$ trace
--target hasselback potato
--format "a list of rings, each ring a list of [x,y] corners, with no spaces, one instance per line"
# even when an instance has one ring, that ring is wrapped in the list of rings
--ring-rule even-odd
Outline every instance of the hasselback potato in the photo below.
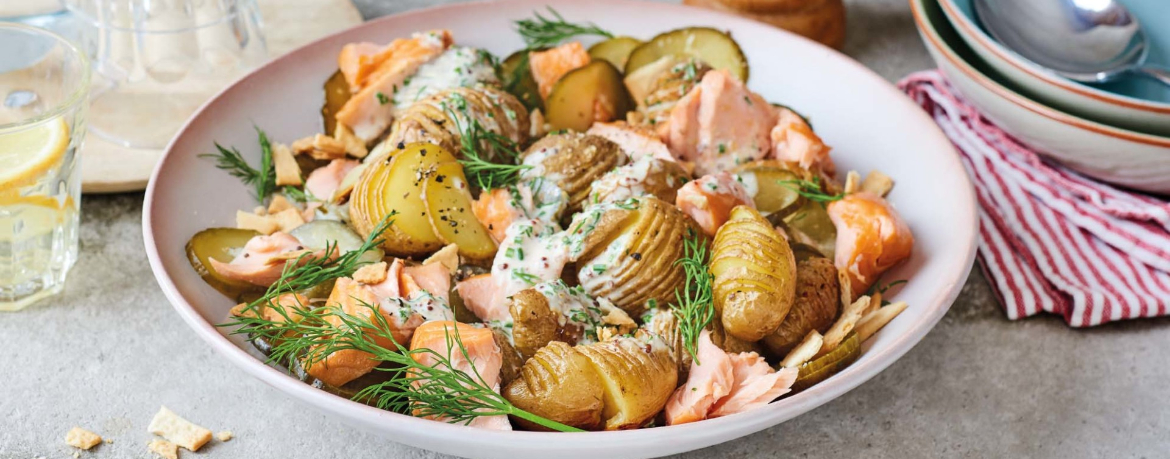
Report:
[[[548,419],[586,430],[599,430],[602,426],[602,417],[604,393],[604,382],[589,359],[575,348],[562,342],[551,342],[533,355],[522,367],[518,378],[506,385],[502,391],[503,396],[518,408]],[[512,420],[527,430],[548,430],[540,426],[513,416]]]
[[[461,129],[468,129],[469,118],[475,120],[485,129],[500,135],[519,145],[527,143],[530,126],[528,111],[516,97],[500,89],[490,86],[477,86],[473,88],[454,88],[445,90],[420,100],[398,114],[385,144],[394,146],[416,142],[425,142],[441,146],[454,154],[460,154]],[[481,151],[486,152],[488,160],[502,159],[503,152],[497,152],[488,142],[481,144]]]
[[[840,297],[837,270],[830,259],[817,257],[804,260],[797,264],[797,271],[795,301],[787,316],[776,331],[763,339],[763,343],[774,356],[783,357],[802,340],[810,331],[815,330],[822,334],[827,331],[836,319],[840,309]]]
[[[393,223],[381,236],[384,240],[382,247],[389,255],[406,257],[423,255],[441,248],[446,244],[434,231],[423,196],[427,176],[441,164],[455,162],[455,157],[445,149],[426,143],[414,143],[392,153],[389,159],[379,159],[367,168],[355,186],[350,199],[350,209],[351,225],[363,238],[367,238],[380,222],[392,212],[398,212],[393,218]]]
[[[616,203],[607,203],[595,205],[578,214],[569,227],[570,254],[577,262],[579,283],[590,295],[608,300],[634,317],[641,316],[650,300],[663,305],[675,302],[675,291],[685,280],[683,269],[675,263],[684,255],[684,239],[689,234],[702,234],[695,222],[675,206],[653,197],[644,197]]]
[[[684,378],[689,371],[692,360],[691,355],[686,351],[684,341],[679,329],[678,320],[671,309],[664,307],[659,307],[648,312],[648,316],[644,315],[644,328],[647,332],[657,335],[667,346],[676,360],[680,379]]]
[[[627,157],[616,143],[599,136],[573,132],[549,135],[537,141],[527,149],[522,158],[522,163],[533,167],[523,173],[524,178],[531,179],[542,177],[553,182],[569,196],[567,211],[571,213],[579,211],[590,194],[592,183],[609,171],[627,162]]]
[[[609,171],[592,185],[590,202],[615,202],[647,195],[654,196],[665,202],[675,202],[678,190],[690,180],[689,175],[678,162],[666,160],[651,156],[644,156],[629,164]]]
[[[643,121],[652,126],[664,126],[673,108],[680,99],[698,84],[704,74],[712,68],[696,58],[687,58],[675,56],[667,56],[641,67],[634,72],[628,73],[625,82],[640,111],[643,115]]]
[[[788,244],[756,210],[747,206],[737,206],[732,210],[729,221],[721,226],[716,234],[712,248],[711,268],[715,309],[726,332],[730,335],[748,342],[756,342],[775,331],[788,313],[794,301],[796,281],[796,268],[793,254]]]
[[[604,388],[602,416],[606,430],[615,430],[639,428],[661,411],[677,384],[677,364],[666,345],[657,337],[647,336],[643,338],[625,337],[575,348],[590,361],[601,380]]]

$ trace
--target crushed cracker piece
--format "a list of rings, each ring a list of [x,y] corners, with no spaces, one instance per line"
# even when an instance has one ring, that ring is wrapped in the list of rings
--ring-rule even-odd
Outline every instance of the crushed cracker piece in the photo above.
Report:
[[[459,264],[458,248],[457,244],[449,244],[422,261],[424,266],[432,263],[439,263],[448,269],[449,274],[454,274],[458,270]]]
[[[386,280],[388,267],[385,261],[363,266],[353,273],[352,279],[362,284],[371,285],[378,284]]]
[[[306,154],[311,157],[318,160],[329,160],[345,158],[346,154],[345,144],[341,141],[322,134],[315,134],[314,136],[306,137],[293,142],[291,146],[292,151],[297,154]]]
[[[356,137],[350,128],[343,123],[337,123],[334,133],[334,138],[343,144],[347,154],[356,158],[363,158],[369,155],[369,151],[364,141]]]
[[[230,441],[233,437],[233,433],[230,431],[221,431],[215,435],[217,439],[222,442],[226,442]]]
[[[870,192],[878,196],[885,197],[891,191],[894,186],[894,182],[892,178],[885,174],[876,170],[872,170],[861,183],[860,190]]]
[[[195,451],[211,440],[212,434],[210,430],[192,423],[182,418],[164,406],[162,406],[149,425],[148,431],[191,451]]]
[[[148,445],[149,450],[157,455],[167,459],[178,459],[178,446],[174,443],[168,441],[155,439],[151,441]]]
[[[298,186],[303,184],[302,170],[294,157],[293,153],[286,145],[277,143],[272,148],[272,155],[276,178],[275,185],[282,186]]]
[[[79,427],[73,427],[67,434],[65,440],[67,444],[83,450],[88,450],[102,442],[102,438],[95,433]]]
[[[856,171],[851,170],[847,173],[844,189],[844,194],[851,194],[856,192],[860,189],[861,183],[861,178],[860,174]]]
[[[267,210],[269,214],[275,214],[288,209],[297,208],[288,198],[281,194],[274,194]]]

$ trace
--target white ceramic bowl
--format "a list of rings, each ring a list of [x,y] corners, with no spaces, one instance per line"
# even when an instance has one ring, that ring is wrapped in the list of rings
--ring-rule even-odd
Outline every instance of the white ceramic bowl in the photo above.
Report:
[[[1136,77],[1131,81],[1109,84],[1116,92],[1068,80],[1031,62],[1002,45],[983,30],[975,21],[971,0],[938,0],[947,18],[954,26],[962,40],[997,72],[1016,85],[1029,97],[1061,110],[1084,118],[1129,130],[1163,136],[1170,141],[1170,91],[1153,82]],[[1170,27],[1170,8],[1165,8],[1166,4],[1155,5],[1164,0],[1152,0],[1132,5],[1143,7],[1137,17],[1143,18],[1144,29],[1155,31],[1152,36],[1162,37],[1161,28]],[[1170,47],[1170,39],[1153,44],[1155,49]],[[1151,60],[1160,61],[1165,53],[1159,51]],[[1134,97],[1143,93],[1151,98]]]
[[[881,77],[834,50],[770,26],[708,10],[673,5],[612,0],[572,1],[519,0],[455,5],[385,17],[316,42],[272,62],[234,84],[202,108],[175,137],[155,171],[146,194],[143,222],[146,251],[160,286],[183,319],[224,358],[296,400],[396,442],[462,456],[509,458],[614,458],[663,456],[720,443],[776,425],[832,400],[873,377],[913,347],[946,312],[967,278],[975,254],[976,216],[973,189],[951,145],[927,114]],[[589,20],[620,34],[647,37],[664,30],[690,25],[712,25],[731,30],[743,47],[753,67],[751,86],[770,100],[787,103],[813,118],[819,133],[832,145],[839,168],[867,171],[876,167],[898,180],[891,198],[916,234],[915,254],[886,278],[910,280],[896,298],[909,302],[910,308],[868,342],[860,359],[837,375],[804,392],[750,412],[686,425],[618,432],[558,433],[488,431],[431,421],[383,411],[314,389],[264,363],[250,345],[213,325],[225,321],[232,302],[204,284],[187,263],[183,246],[194,233],[209,226],[233,226],[235,210],[255,206],[245,186],[196,155],[213,149],[213,142],[237,146],[254,164],[258,155],[253,124],[265,129],[273,139],[286,142],[320,130],[321,84],[336,69],[336,53],[344,43],[356,41],[386,42],[421,29],[451,28],[458,43],[484,47],[500,56],[522,46],[510,23],[549,4],[573,21]]]
[[[947,21],[939,4],[948,0],[911,0],[917,26],[927,48],[936,63],[952,84],[973,104],[1001,128],[1046,155],[1082,173],[1105,181],[1140,190],[1170,195],[1170,138],[1150,135],[1113,127],[1067,114],[1027,98],[989,75],[992,71],[959,37],[954,27]]]

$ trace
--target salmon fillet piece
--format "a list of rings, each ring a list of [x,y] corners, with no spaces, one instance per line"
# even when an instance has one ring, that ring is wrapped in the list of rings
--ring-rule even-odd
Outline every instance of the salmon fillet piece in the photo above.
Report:
[[[664,412],[667,424],[672,425],[699,421],[706,418],[710,409],[721,399],[730,393],[734,381],[733,366],[727,353],[713,343],[708,330],[702,330],[697,343],[697,362],[691,365],[686,383],[675,391],[668,400]]]
[[[499,391],[503,355],[490,329],[478,327],[453,321],[432,321],[424,324],[416,330],[410,346],[410,350],[429,349],[449,359],[452,368],[463,372],[475,378],[477,374],[484,385]],[[511,430],[511,426],[505,415],[497,416],[481,416],[471,422],[470,426],[501,430]],[[431,353],[415,353],[411,356],[421,364],[433,367],[440,362]],[[466,352],[457,347],[453,349],[447,344],[454,343],[456,334]]]
[[[385,55],[376,68],[365,77],[366,82],[335,115],[337,121],[348,127],[356,137],[368,143],[383,133],[390,125],[393,119],[394,105],[391,100],[398,88],[402,87],[406,79],[413,75],[420,66],[434,59],[444,52],[453,42],[450,32],[445,30],[437,30],[413,35],[412,38],[395,40],[377,55]]]
[[[818,168],[830,176],[835,175],[835,165],[829,155],[831,149],[825,145],[821,138],[814,133],[812,129],[800,115],[787,108],[777,108],[778,121],[771,131],[772,150],[771,157],[779,160],[797,163],[803,168],[807,170]]]
[[[714,70],[706,73],[699,84],[679,100],[669,114],[666,141],[671,151],[682,160],[694,162],[696,174],[705,175],[731,169],[746,162],[765,158],[771,150],[770,130],[776,125],[778,115],[766,100],[746,88],[740,81],[725,70]]]
[[[788,392],[799,374],[798,368],[785,368],[775,372],[763,358],[754,352],[729,354],[734,378],[734,383],[729,394],[713,406],[708,417],[713,418],[747,411],[764,406]]]
[[[542,98],[547,98],[557,81],[567,73],[590,63],[591,59],[584,47],[578,42],[571,42],[543,51],[534,51],[529,53],[529,66],[534,80],[537,84],[539,92]]]
[[[862,191],[849,194],[839,200],[828,203],[827,212],[837,231],[835,265],[849,275],[854,298],[864,294],[883,272],[910,256],[913,248],[914,238],[908,226],[893,207],[883,198],[867,191]]]
[[[279,280],[287,264],[299,258],[301,254],[309,253],[294,236],[279,231],[268,235],[255,236],[246,243],[241,253],[227,264],[214,259],[210,260],[210,268],[220,275],[230,279],[250,283],[258,286],[267,287]],[[324,251],[316,251],[300,259],[302,264],[313,258],[324,256]]]
[[[745,205],[755,208],[754,201],[744,186],[731,174],[727,172],[720,172],[712,175],[707,175],[686,184],[678,191],[676,199],[677,207],[696,221],[706,234],[715,235],[716,231],[729,219],[731,210],[738,205]]]

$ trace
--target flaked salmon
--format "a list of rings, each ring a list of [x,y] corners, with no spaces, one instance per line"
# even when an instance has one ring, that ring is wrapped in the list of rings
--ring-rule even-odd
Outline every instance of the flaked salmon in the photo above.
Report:
[[[734,383],[730,392],[712,407],[708,417],[714,418],[752,410],[766,405],[789,391],[799,374],[798,368],[785,368],[775,372],[763,358],[754,352],[729,354],[734,377]]]
[[[470,277],[457,283],[456,292],[460,295],[465,307],[483,321],[488,322],[499,321],[504,322],[512,319],[508,308],[504,307],[504,302],[496,300],[500,288],[490,274],[485,273]]]
[[[487,229],[497,244],[503,241],[507,229],[519,214],[511,204],[513,198],[509,190],[502,188],[491,189],[480,193],[479,197],[472,203],[472,212]]]
[[[755,208],[754,201],[742,183],[738,181],[737,177],[727,172],[721,172],[707,175],[686,184],[677,192],[676,203],[677,207],[685,213],[691,216],[707,234],[712,235],[729,219],[731,210],[738,205],[745,205]]]
[[[340,187],[343,181],[349,172],[361,164],[359,161],[347,159],[336,159],[331,161],[328,165],[316,169],[311,172],[305,182],[304,190],[319,200],[326,201],[331,200],[334,194]]]
[[[814,133],[811,127],[798,113],[786,108],[777,108],[778,120],[776,125],[772,129],[770,135],[772,146],[771,158],[794,163],[807,170],[819,169],[829,176],[835,175],[835,166],[829,154],[831,149],[825,145],[821,138]]]
[[[748,90],[740,81],[725,70],[714,70],[706,73],[699,84],[679,100],[669,114],[666,140],[669,148],[678,158],[695,163],[695,173],[703,175],[729,170],[746,162],[765,158],[771,150],[770,130],[776,125],[777,115],[772,106],[760,96]]]
[[[294,262],[299,259],[302,264],[315,257],[324,256],[324,251],[309,252],[295,237],[280,231],[267,235],[255,236],[246,243],[241,253],[227,264],[214,259],[210,259],[210,267],[218,274],[226,278],[264,287],[270,286],[279,279],[287,263]]]
[[[854,298],[864,294],[882,273],[911,255],[914,239],[908,225],[885,199],[870,192],[862,191],[849,194],[839,200],[829,203],[826,211],[837,229],[835,265],[849,275]]]
[[[667,401],[664,413],[667,424],[673,425],[704,420],[713,406],[731,392],[734,381],[733,365],[727,353],[712,342],[709,330],[702,330],[697,343],[697,362],[691,365],[686,383],[677,389]]]
[[[424,324],[416,330],[410,346],[411,350],[429,349],[448,360],[451,369],[461,371],[476,379],[485,386],[499,392],[500,380],[500,372],[503,362],[503,355],[490,329],[478,327],[453,321],[432,321]],[[476,427],[504,430],[512,430],[506,416],[500,416],[480,416],[469,424]],[[428,366],[434,367],[441,362],[435,355],[428,352],[413,352],[412,357],[416,362]]]
[[[547,98],[556,82],[567,73],[590,63],[591,59],[585,48],[578,42],[571,42],[543,51],[533,51],[529,53],[529,66],[534,80],[537,84],[539,92],[542,98]]]
[[[369,75],[389,56],[386,51],[395,49],[396,41],[384,46],[368,42],[358,42],[344,45],[338,56],[338,66],[344,77],[352,93],[360,92]]]
[[[453,42],[450,32],[445,30],[435,30],[414,35],[409,39],[396,40],[374,56],[369,57],[369,64],[362,68],[377,64],[377,67],[365,74],[365,84],[344,105],[335,115],[336,120],[349,128],[357,138],[368,143],[382,134],[390,125],[393,120],[394,112],[393,96],[418,69],[422,65],[434,59],[444,52]]]
[[[634,162],[645,156],[649,156],[668,161],[672,161],[676,159],[655,131],[647,126],[633,126],[624,121],[617,121],[613,122],[595,122],[586,133],[603,137],[619,145],[623,152]]]

